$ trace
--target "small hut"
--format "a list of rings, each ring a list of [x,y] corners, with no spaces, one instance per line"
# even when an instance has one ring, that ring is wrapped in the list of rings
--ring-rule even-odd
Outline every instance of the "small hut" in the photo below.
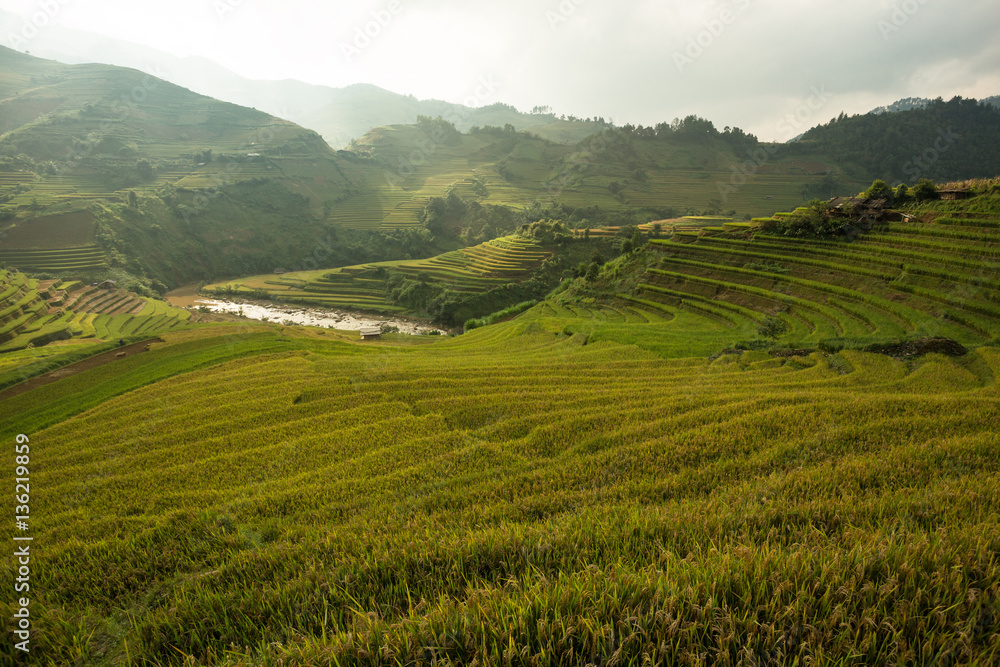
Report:
[[[381,327],[364,327],[360,329],[360,335],[363,340],[381,340]]]
[[[965,189],[946,189],[937,191],[941,200],[962,200],[972,198],[972,191]]]
[[[866,219],[878,221],[885,218],[889,202],[885,199],[875,199],[860,197],[839,197],[830,200],[827,204],[826,213],[831,216],[842,216],[849,215],[860,220]]]
[[[114,289],[116,285],[116,282],[112,280],[104,280],[103,282],[99,283],[99,287],[103,289]]]

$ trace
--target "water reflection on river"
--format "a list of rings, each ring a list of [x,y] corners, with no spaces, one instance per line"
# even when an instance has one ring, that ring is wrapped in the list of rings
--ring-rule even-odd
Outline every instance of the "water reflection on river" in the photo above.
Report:
[[[410,334],[447,333],[441,329],[419,321],[388,316],[381,316],[338,310],[325,310],[316,308],[207,299],[199,299],[194,302],[195,307],[204,307],[212,312],[233,314],[256,320],[287,324],[323,327],[354,331],[367,327],[377,327],[382,325],[395,326],[402,333]]]

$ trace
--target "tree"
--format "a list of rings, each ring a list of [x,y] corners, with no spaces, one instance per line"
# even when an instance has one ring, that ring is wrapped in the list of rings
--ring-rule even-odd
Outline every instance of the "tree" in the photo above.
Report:
[[[662,224],[658,222],[652,224],[653,237],[657,239],[662,232]]]
[[[919,180],[910,193],[917,202],[922,202],[937,199],[938,195],[937,188],[935,184],[932,180],[924,178]]]
[[[770,315],[760,324],[757,331],[759,335],[770,339],[775,340],[788,331],[788,326],[784,321]]]
[[[588,282],[592,282],[596,281],[599,275],[600,265],[595,261],[590,264],[587,271],[586,275],[586,279]]]
[[[152,164],[147,160],[140,160],[137,165],[137,170],[139,177],[145,181],[153,180],[154,175],[154,170]]]
[[[434,118],[424,115],[417,115],[417,126],[436,143],[452,146],[458,145],[461,141],[461,134],[457,129],[455,125],[439,116]]]
[[[906,203],[912,200],[908,187],[905,183],[901,183],[895,190],[895,202],[898,206]]]
[[[453,227],[456,233],[460,228],[460,222],[468,210],[467,204],[453,192],[450,192],[446,198],[436,197],[431,197],[421,214],[420,219],[425,228],[438,235],[447,234]]]
[[[894,202],[894,193],[892,189],[884,180],[876,179],[865,193],[865,196],[870,199],[885,199],[890,207]]]

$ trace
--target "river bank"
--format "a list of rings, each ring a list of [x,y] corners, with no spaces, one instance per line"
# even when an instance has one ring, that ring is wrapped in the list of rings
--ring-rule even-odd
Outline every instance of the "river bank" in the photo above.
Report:
[[[197,285],[190,285],[171,291],[165,295],[168,302],[174,306],[196,310],[228,314],[261,321],[355,331],[370,327],[393,327],[401,333],[413,335],[447,335],[447,331],[431,324],[425,320],[336,309],[325,309],[316,307],[235,299],[217,299],[199,296],[197,292]]]

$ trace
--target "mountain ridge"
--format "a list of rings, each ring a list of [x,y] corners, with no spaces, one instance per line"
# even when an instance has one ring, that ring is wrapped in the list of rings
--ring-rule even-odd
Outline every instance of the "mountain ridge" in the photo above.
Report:
[[[561,143],[574,143],[600,129],[603,124],[570,119],[564,121],[552,114],[528,114],[503,104],[499,113],[494,105],[475,107],[438,100],[419,100],[412,96],[386,90],[372,84],[356,83],[338,88],[291,79],[258,80],[245,77],[209,59],[199,56],[175,56],[149,47],[53,24],[30,43],[32,54],[70,64],[97,62],[140,70],[207,96],[267,112],[319,132],[333,148],[343,148],[373,128],[385,125],[414,123],[419,115],[452,117],[463,132],[477,125],[513,125],[520,130],[531,129]],[[0,36],[9,34],[8,27],[18,20],[14,15],[0,10]],[[0,39],[0,43],[9,47],[10,38]]]
[[[891,104],[877,107],[867,113],[872,114],[898,113],[899,112],[925,108],[935,101],[944,101],[940,98],[907,97],[896,101]],[[993,106],[1000,107],[1000,95],[980,99],[979,101]]]
[[[214,99],[132,69],[97,64],[67,65],[0,48],[0,230],[0,262],[5,250],[47,249],[67,245],[100,246],[111,268],[125,271],[155,291],[193,281],[265,273],[277,268],[304,270],[390,260],[423,258],[490,240],[525,223],[558,218],[575,228],[642,224],[679,215],[725,215],[746,220],[797,206],[805,199],[857,193],[875,178],[892,175],[839,145],[831,133],[875,120],[893,125],[929,111],[915,110],[896,115],[856,117],[810,130],[810,140],[787,144],[765,143],[737,128],[716,129],[711,121],[693,116],[654,126],[609,126],[576,143],[557,143],[509,124],[474,126],[464,133],[444,117],[419,116],[416,124],[387,125],[371,130],[345,150],[334,151],[318,133],[262,111]],[[942,106],[936,124],[945,127],[952,116],[974,116],[972,125],[957,126],[962,134],[977,137],[976,122],[994,120],[1000,111],[966,101]],[[971,156],[989,155],[992,139],[967,152],[956,150],[938,163],[948,179],[968,175]],[[351,90],[361,96],[379,89],[362,83]],[[504,114],[505,105],[493,105],[482,112]],[[72,224],[65,234],[40,232]],[[59,269],[75,265],[52,261]]]

